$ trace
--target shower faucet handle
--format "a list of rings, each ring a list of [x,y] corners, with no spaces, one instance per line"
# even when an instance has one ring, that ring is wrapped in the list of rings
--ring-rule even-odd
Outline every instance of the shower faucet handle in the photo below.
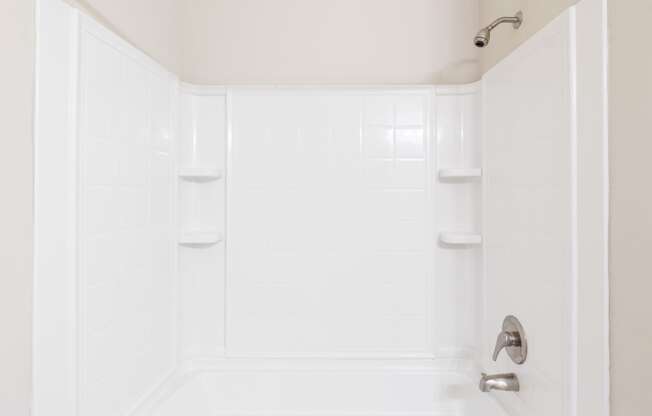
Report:
[[[502,331],[498,336],[492,358],[496,361],[501,351],[505,349],[514,363],[518,364],[522,364],[525,362],[527,355],[527,343],[523,327],[517,318],[510,315],[505,318],[503,322]]]
[[[504,349],[508,347],[520,347],[521,341],[519,334],[506,331],[502,331],[498,336],[492,358],[496,362],[500,352]]]

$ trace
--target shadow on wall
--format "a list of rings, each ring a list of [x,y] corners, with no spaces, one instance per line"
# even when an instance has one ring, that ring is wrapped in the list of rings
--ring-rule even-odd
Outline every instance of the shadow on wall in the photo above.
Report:
[[[432,79],[432,84],[464,84],[476,81],[481,78],[481,62],[477,59],[466,59],[451,63],[440,71],[433,74]]]

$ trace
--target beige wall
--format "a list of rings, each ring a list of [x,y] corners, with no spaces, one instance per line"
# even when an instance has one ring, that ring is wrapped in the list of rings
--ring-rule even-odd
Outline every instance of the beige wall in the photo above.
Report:
[[[479,79],[478,54],[472,44],[472,38],[478,26],[478,0],[195,0],[185,3],[182,32],[183,55],[182,78],[190,82],[212,84],[239,83],[310,83],[329,84],[462,83]]]
[[[541,29],[555,17],[579,0],[480,0],[480,13],[482,26],[486,26],[500,16],[512,16],[520,9],[524,14],[524,22],[520,30],[514,30],[509,26],[500,27],[493,31],[490,46],[481,51],[483,71],[489,69],[506,56],[515,48]]]
[[[2,131],[0,146],[0,185],[3,195],[0,205],[0,409],[0,415],[25,416],[29,415],[31,342],[32,236],[32,185],[33,181],[32,144],[33,72],[35,27],[34,22],[34,5],[32,1],[20,0],[6,0],[0,3],[0,49],[3,55],[0,83],[0,108]]]
[[[648,0],[609,0],[610,56],[610,157],[611,179],[611,238],[612,362],[612,407],[614,416],[639,416],[650,415],[652,407],[649,378],[652,373],[652,313],[650,309],[652,289],[652,195],[649,169],[652,152],[652,134],[650,130],[650,115],[652,111],[652,56],[645,41],[649,34],[649,26],[652,21],[652,2]]]
[[[480,75],[479,54],[470,41],[479,24],[479,0],[273,0],[66,0],[90,13],[188,82],[209,84],[266,83],[373,84],[464,83],[477,80]]]
[[[179,73],[180,69],[180,15],[182,0],[63,0],[86,11],[156,60],[172,72]]]

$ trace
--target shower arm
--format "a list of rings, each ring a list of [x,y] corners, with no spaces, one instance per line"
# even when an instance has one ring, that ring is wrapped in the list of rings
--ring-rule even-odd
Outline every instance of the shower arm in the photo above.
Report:
[[[491,31],[495,28],[501,24],[506,23],[512,23],[515,29],[519,28],[522,22],[522,14],[519,12],[516,16],[510,17],[504,16],[506,17],[501,17],[497,19],[486,27],[487,30]]]

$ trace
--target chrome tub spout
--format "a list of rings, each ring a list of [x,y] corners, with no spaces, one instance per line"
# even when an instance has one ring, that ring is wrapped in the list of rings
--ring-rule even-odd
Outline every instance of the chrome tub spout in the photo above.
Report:
[[[518,378],[515,373],[510,373],[490,375],[483,373],[480,380],[479,387],[482,392],[488,392],[493,390],[500,391],[509,391],[518,392],[520,389]]]

